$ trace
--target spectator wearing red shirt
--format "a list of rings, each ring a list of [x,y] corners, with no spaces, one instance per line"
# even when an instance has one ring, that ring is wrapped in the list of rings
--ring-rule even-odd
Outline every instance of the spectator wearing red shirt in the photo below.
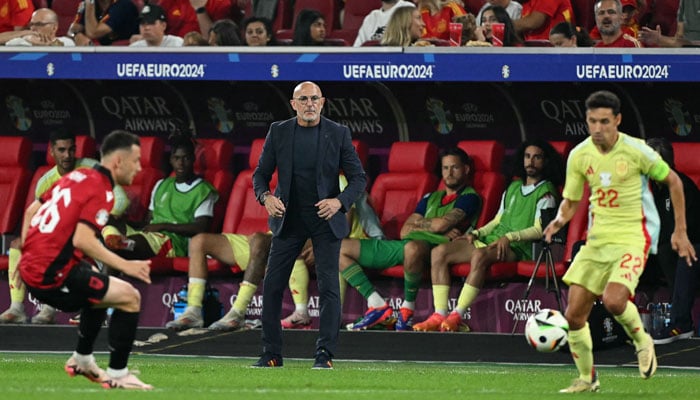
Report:
[[[623,33],[633,37],[637,37],[639,29],[639,24],[636,17],[637,11],[637,4],[636,0],[621,0],[622,9],[621,20],[621,29]],[[601,36],[597,26],[594,26],[589,34],[593,40],[600,40]]]
[[[452,22],[453,17],[467,15],[463,7],[453,0],[418,0],[418,7],[425,25],[425,29],[422,38],[433,38],[449,40],[449,23]]]
[[[601,40],[594,47],[608,47],[623,48],[642,47],[641,43],[633,36],[626,34],[622,31],[622,8],[620,0],[601,0],[596,3],[594,9],[596,24],[601,36]]]
[[[571,5],[570,0],[526,0],[521,2],[523,6],[521,19],[513,21],[516,31],[523,36],[524,40],[548,40],[550,30],[560,22],[566,22],[575,23],[574,18],[574,13]]]
[[[35,9],[31,0],[0,0],[0,32],[5,32],[21,30],[25,28],[29,22],[31,16]]]
[[[168,24],[166,34],[182,37],[189,32],[194,31],[200,32],[204,37],[208,37],[210,29],[214,21],[231,17],[231,2],[228,0],[158,0],[149,2],[152,4],[156,4],[166,10],[167,20]]]

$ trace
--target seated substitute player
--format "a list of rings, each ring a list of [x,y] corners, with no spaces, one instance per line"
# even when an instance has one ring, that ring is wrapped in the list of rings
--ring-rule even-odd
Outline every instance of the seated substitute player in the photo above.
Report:
[[[56,165],[41,176],[37,182],[35,193],[35,199],[39,199],[51,186],[63,176],[77,168],[93,168],[99,161],[89,158],[76,158],[76,139],[74,133],[64,130],[56,130],[49,133],[49,154],[54,160]],[[9,256],[8,279],[11,301],[10,307],[0,315],[0,323],[25,323],[27,318],[24,308],[24,301],[26,294],[26,288],[19,275],[17,268],[21,254],[21,240],[18,238],[12,241]],[[125,212],[130,202],[122,186],[116,185],[114,189],[115,201],[114,207],[111,212],[112,218],[117,218]],[[49,324],[54,323],[56,311],[53,307],[43,304],[39,313],[30,319],[33,324]]]
[[[426,195],[419,202],[413,214],[408,217],[400,232],[401,240],[344,239],[341,246],[340,257],[340,270],[343,278],[367,299],[368,308],[363,318],[352,326],[351,330],[363,330],[385,321],[392,316],[392,308],[376,290],[361,268],[384,269],[400,264],[404,265],[404,289],[405,299],[400,310],[396,324],[395,330],[410,330],[415,306],[415,301],[423,272],[429,263],[430,249],[437,244],[449,241],[459,236],[477,220],[481,207],[481,199],[470,185],[473,174],[473,164],[467,153],[457,147],[441,151],[441,174],[446,188]]]
[[[597,91],[586,99],[586,120],[590,136],[574,148],[569,155],[562,201],[556,217],[544,230],[546,242],[574,216],[587,181],[591,190],[589,213],[591,224],[585,245],[581,248],[562,280],[569,285],[568,304],[565,315],[569,324],[568,343],[579,375],[570,386],[560,391],[566,393],[599,391],[600,384],[593,362],[591,333],[587,321],[594,302],[600,295],[606,308],[622,326],[634,343],[641,377],[648,380],[655,372],[657,365],[653,340],[644,330],[637,308],[631,301],[649,252],[658,237],[658,215],[654,206],[648,183],[648,178],[668,184],[675,218],[675,225],[671,240],[672,246],[689,266],[696,259],[695,252],[686,234],[685,206],[682,181],[663,159],[640,139],[634,138],[618,131],[621,118],[619,97],[608,91]]]
[[[106,245],[124,258],[133,259],[144,259],[156,256],[175,257],[187,256],[189,238],[197,234],[208,231],[213,213],[214,205],[218,198],[218,193],[212,185],[194,172],[195,144],[189,136],[181,134],[171,136],[171,148],[170,163],[175,175],[158,181],[153,189],[147,217],[148,224],[143,227],[141,231],[135,231],[128,226],[120,230],[113,226],[106,227],[102,232]],[[126,232],[127,238],[122,237],[122,232]]]
[[[101,149],[102,161],[93,169],[76,169],[63,177],[39,199],[32,203],[25,214],[22,228],[23,248],[19,268],[21,276],[32,295],[42,302],[66,311],[82,311],[76,350],[66,363],[64,369],[71,376],[82,375],[106,388],[152,389],[151,385],[143,383],[127,367],[138,323],[141,299],[140,294],[131,284],[121,279],[98,272],[85,257],[100,261],[134,278],[150,283],[150,262],[139,260],[128,261],[108,250],[98,239],[98,235],[109,219],[109,212],[114,206],[114,184],[129,185],[140,170],[140,143],[138,137],[125,131],[114,131],[104,138]],[[106,372],[96,364],[93,354],[94,343],[105,319],[107,307],[113,307],[108,339],[110,351],[109,367]]]
[[[544,140],[524,141],[517,153],[516,160],[521,162],[514,175],[519,178],[511,183],[503,194],[500,208],[495,218],[482,227],[471,231],[456,240],[437,246],[431,250],[431,274],[435,312],[425,321],[415,324],[413,329],[417,331],[457,331],[462,323],[462,317],[477,296],[484,283],[490,267],[496,262],[524,260],[532,259],[532,241],[542,238],[542,229],[540,218],[541,210],[555,207],[557,199],[557,185],[561,183],[563,167],[558,153]],[[460,293],[456,308],[448,315],[448,296],[450,280],[449,264],[471,262],[471,270]]]

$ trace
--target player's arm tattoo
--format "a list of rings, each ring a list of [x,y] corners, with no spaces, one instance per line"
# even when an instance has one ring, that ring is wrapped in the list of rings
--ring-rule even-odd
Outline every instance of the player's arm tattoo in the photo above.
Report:
[[[447,225],[446,231],[456,227],[463,221],[465,220],[467,216],[465,211],[458,208],[454,208],[442,217],[445,221]]]
[[[413,230],[426,231],[438,233],[444,233],[455,227],[466,218],[466,213],[461,209],[456,208],[451,210],[443,216],[438,218],[442,219],[444,222],[441,227],[436,227],[431,223],[437,218],[422,218],[413,223]]]

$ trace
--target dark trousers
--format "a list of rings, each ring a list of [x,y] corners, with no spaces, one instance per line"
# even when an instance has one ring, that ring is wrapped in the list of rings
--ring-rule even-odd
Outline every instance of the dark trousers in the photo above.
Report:
[[[282,355],[282,329],[280,323],[284,290],[287,286],[294,263],[307,239],[312,240],[320,301],[320,326],[316,349],[325,348],[332,356],[336,350],[341,316],[339,286],[339,268],[338,263],[341,240],[334,235],[327,221],[318,218],[314,213],[303,214],[288,212],[288,216],[281,234],[273,237],[263,289],[262,331],[263,351]]]
[[[689,267],[684,259],[679,259],[676,266],[675,283],[673,289],[671,319],[672,326],[682,328],[684,331],[693,329],[693,323],[691,313],[694,301],[698,278],[700,277],[700,261],[696,261]],[[700,252],[700,244],[694,244],[696,253]]]

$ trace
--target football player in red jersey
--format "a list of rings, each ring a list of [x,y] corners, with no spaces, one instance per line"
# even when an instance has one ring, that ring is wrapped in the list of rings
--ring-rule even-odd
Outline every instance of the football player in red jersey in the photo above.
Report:
[[[140,170],[140,143],[138,137],[126,131],[114,131],[105,137],[101,147],[102,160],[95,168],[74,170],[63,177],[39,199],[34,201],[26,211],[22,228],[23,248],[19,268],[21,276],[31,293],[40,301],[65,311],[82,311],[76,350],[67,362],[64,369],[71,376],[82,375],[106,388],[151,389],[151,385],[145,384],[128,371],[127,365],[138,322],[140,307],[140,294],[129,282],[97,271],[86,258],[98,260],[137,279],[150,283],[150,261],[125,260],[104,247],[98,238],[102,227],[107,223],[114,201],[114,184],[129,185]],[[98,367],[92,354],[95,340],[105,318],[107,307],[113,307],[109,336],[110,355],[109,368],[105,371]]]

